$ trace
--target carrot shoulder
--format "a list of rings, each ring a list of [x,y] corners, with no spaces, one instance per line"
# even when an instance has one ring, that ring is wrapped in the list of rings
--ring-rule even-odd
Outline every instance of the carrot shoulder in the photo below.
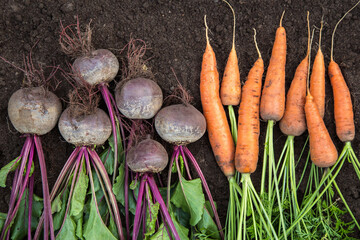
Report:
[[[242,97],[239,109],[238,126],[238,139],[236,147],[235,160],[235,166],[238,172],[243,173],[253,173],[257,167],[259,148],[259,135],[260,131],[259,110],[260,98],[262,82],[262,78],[264,70],[264,64],[258,49],[259,56],[258,60],[254,64],[250,71],[246,82],[242,90]]]
[[[306,98],[305,108],[306,118],[308,129],[309,134],[310,152],[311,159],[314,164],[319,167],[330,167],[335,164],[338,157],[338,154],[335,146],[330,136],[322,118],[320,114],[316,104],[313,99],[312,95],[309,92]]]
[[[338,136],[341,141],[345,142],[354,140],[355,134],[355,129],[353,109],[351,98],[351,95],[338,64],[332,60],[331,60],[329,64],[328,71],[333,91],[334,99],[334,114],[336,126],[336,131]]]
[[[277,29],[271,57],[269,65],[267,71],[263,90],[261,98],[260,112],[262,119],[266,120],[270,120],[279,121],[282,117],[284,113],[285,105],[285,75],[286,53],[286,32],[284,27],[281,26]]]
[[[203,111],[206,121],[208,134],[211,146],[218,164],[225,176],[232,176],[235,174],[234,157],[235,148],[234,144],[224,109],[219,96],[219,75],[217,70],[215,54],[207,38],[207,43],[203,58],[200,79],[200,92]]]

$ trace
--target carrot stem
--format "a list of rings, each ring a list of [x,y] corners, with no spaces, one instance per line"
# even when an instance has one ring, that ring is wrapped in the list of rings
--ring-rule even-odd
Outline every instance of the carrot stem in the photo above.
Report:
[[[271,221],[272,210],[276,201],[279,208],[279,212],[280,224],[283,230],[284,238],[287,239],[286,234],[286,230],[281,199],[279,189],[276,166],[274,153],[273,138],[273,132],[274,120],[268,120],[268,124],[265,143],[262,174],[260,195],[261,199],[269,202],[268,211],[267,213]],[[265,190],[266,169],[267,170],[268,176],[267,180],[268,190],[266,197]]]
[[[237,126],[235,113],[232,105],[228,105],[228,110],[230,122],[231,132],[235,145],[237,142]]]

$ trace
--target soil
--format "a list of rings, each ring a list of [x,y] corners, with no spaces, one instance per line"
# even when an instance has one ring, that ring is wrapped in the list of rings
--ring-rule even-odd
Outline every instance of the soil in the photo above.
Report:
[[[90,22],[93,30],[93,45],[97,48],[107,48],[118,54],[131,37],[145,40],[148,48],[146,57],[152,58],[148,63],[165,95],[168,95],[177,83],[171,68],[173,68],[179,80],[192,94],[195,107],[201,110],[199,84],[202,56],[205,46],[205,30],[203,18],[207,14],[207,22],[210,29],[210,40],[217,57],[219,71],[221,76],[231,47],[233,18],[226,4],[219,0],[168,1],[164,0],[102,0],[86,1],[64,0],[56,1],[4,0],[0,7],[0,55],[18,66],[22,66],[23,56],[32,49],[34,61],[46,66],[59,64],[65,67],[72,60],[60,51],[58,40],[60,20],[66,25],[74,23],[77,15],[83,25]],[[257,57],[253,41],[253,28],[256,28],[258,43],[266,66],[268,65],[275,33],[282,11],[286,10],[283,24],[287,31],[288,49],[286,72],[286,85],[289,86],[297,65],[305,55],[307,44],[306,11],[310,11],[311,26],[320,26],[320,21],[323,16],[325,23],[323,33],[322,47],[327,64],[330,58],[331,34],[336,22],[355,2],[355,0],[308,0],[304,1],[286,0],[248,0],[230,1],[236,13],[236,47],[239,57],[242,83],[245,81],[247,73]],[[353,97],[356,126],[360,119],[360,89],[358,79],[360,64],[360,6],[347,16],[339,27],[336,34],[334,55],[342,70]],[[7,103],[11,95],[20,87],[24,77],[22,72],[3,62],[0,62],[0,167],[18,155],[24,142],[8,120]],[[225,222],[228,194],[227,180],[217,166],[206,135],[201,140],[189,146],[195,155],[207,179],[214,197],[217,202],[222,221]],[[62,139],[57,128],[48,134],[42,137],[49,174],[49,182],[51,187],[73,148]],[[356,217],[360,220],[360,184],[351,165],[346,163],[338,178],[338,183]],[[336,136],[333,115],[333,103],[330,83],[327,77],[326,82],[326,111],[324,120],[339,151],[343,145]],[[286,138],[275,125],[275,152],[279,154]],[[0,189],[0,211],[6,211],[10,191],[6,189]],[[55,92],[59,97],[66,99],[70,86],[64,81]],[[360,133],[357,127],[356,137],[352,144],[357,155],[360,156]],[[306,138],[306,134],[296,139],[296,153],[299,153]],[[261,163],[260,159],[258,170],[252,177],[255,185],[259,187]],[[261,122],[261,143],[263,143],[267,123]],[[318,31],[315,32],[312,54],[316,53],[318,37]],[[120,81],[121,72],[115,80]],[[40,176],[36,181],[40,186]]]

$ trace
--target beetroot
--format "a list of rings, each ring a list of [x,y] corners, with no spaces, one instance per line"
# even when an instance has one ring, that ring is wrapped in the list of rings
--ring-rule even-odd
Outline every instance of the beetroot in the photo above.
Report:
[[[147,172],[156,173],[160,172],[167,166],[168,162],[168,155],[164,147],[158,142],[151,139],[147,139],[140,142],[135,146],[131,148],[127,155],[127,163],[130,169],[135,172],[142,173]]]
[[[112,131],[110,119],[104,111],[98,108],[95,111],[95,112],[89,115],[81,115],[76,117],[72,117],[70,113],[71,112],[68,107],[62,114],[59,120],[59,124],[58,124],[60,132],[66,141],[77,146],[87,146],[100,145],[104,144],[106,140],[110,137]]]
[[[149,119],[153,117],[158,112],[162,105],[163,99],[163,95],[161,90],[157,83],[149,79],[143,78],[135,78],[124,83],[122,87],[116,89],[115,94],[116,102],[120,112],[128,118],[133,119]]]
[[[206,130],[206,121],[203,115],[196,108],[191,105],[179,104],[171,105],[160,110],[155,118],[155,127],[157,132],[161,138],[170,143],[174,145],[185,145],[196,141],[200,139],[204,134]]]
[[[73,64],[73,70],[83,78],[87,82],[92,85],[96,85],[102,83],[107,83],[113,80],[117,74],[119,69],[119,63],[115,55],[110,51],[106,49],[100,49],[89,52],[89,54],[76,58]]]
[[[8,105],[8,112],[10,120],[17,131],[21,133],[28,133],[32,134],[43,135],[51,131],[55,126],[60,115],[62,106],[60,101],[57,96],[53,93],[41,87],[34,87],[30,88],[23,88],[16,91],[10,98]]]

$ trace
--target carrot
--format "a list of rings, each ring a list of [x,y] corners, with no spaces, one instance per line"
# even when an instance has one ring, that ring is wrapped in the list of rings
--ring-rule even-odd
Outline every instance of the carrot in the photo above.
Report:
[[[337,159],[338,155],[336,148],[330,136],[322,118],[313,97],[309,91],[306,97],[305,110],[307,124],[309,135],[310,149],[310,153],[311,159],[314,164],[319,167],[329,167],[335,164]]]
[[[237,54],[235,48],[235,26],[236,20],[234,10],[228,2],[224,0],[224,1],[230,8],[232,10],[234,22],[233,25],[233,35],[232,48],[229,55],[225,69],[223,79],[221,85],[220,94],[221,100],[223,105],[236,105],[240,104],[241,92],[240,73],[239,70]]]
[[[306,55],[297,68],[289,90],[287,94],[286,102],[286,106],[284,115],[280,122],[279,126],[282,132],[287,135],[292,136],[299,136],[305,132],[306,128],[305,112],[304,109],[306,95],[307,79],[309,62],[310,42],[310,31],[309,16],[309,12],[307,13],[308,33],[308,46]]]
[[[262,119],[266,120],[270,120],[279,121],[282,117],[284,113],[285,105],[285,75],[286,53],[286,32],[284,27],[282,27],[282,21],[285,11],[284,11],[280,20],[280,25],[276,32],[275,41],[273,46],[272,53],[265,80],[264,87],[262,92],[260,108],[260,112]]]
[[[334,36],[338,25],[344,19],[346,15],[358,5],[360,2],[359,0],[352,8],[345,13],[343,17],[339,20],[335,26],[332,36],[331,53],[331,60],[328,67],[328,71],[331,83],[333,89],[334,101],[334,114],[336,127],[336,131],[337,135],[342,142],[351,142],[355,136],[355,132],[354,117],[352,103],[351,99],[351,95],[341,71],[337,63],[333,59]]]
[[[314,60],[311,76],[310,83],[310,92],[313,97],[316,104],[319,110],[319,112],[322,118],[324,117],[325,101],[325,69],[324,56],[321,49],[321,40],[323,25],[323,20],[321,20],[321,25],[319,39],[319,45],[317,53]]]
[[[203,111],[207,124],[207,129],[211,146],[218,164],[225,176],[229,177],[234,175],[235,171],[234,160],[234,153],[235,149],[234,144],[223,106],[222,105],[219,94],[219,75],[217,70],[215,54],[210,44],[208,36],[208,27],[206,23],[206,15],[204,18],[206,29],[206,38],[207,42],[205,51],[203,57],[200,79],[200,92]]]
[[[247,80],[242,90],[242,97],[239,110],[238,125],[238,139],[236,147],[235,160],[235,166],[238,172],[243,173],[253,173],[256,169],[258,160],[259,146],[259,135],[260,131],[259,112],[259,107],[263,73],[264,71],[264,66],[262,57],[255,40],[256,47],[259,57],[249,72]]]
[[[308,81],[307,88],[307,94],[306,98],[305,109],[306,121],[309,135],[310,155],[312,161],[316,166],[324,168],[333,166],[336,162],[338,157],[338,153],[336,148],[331,138],[323,120],[317,105],[310,91],[310,84]]]

